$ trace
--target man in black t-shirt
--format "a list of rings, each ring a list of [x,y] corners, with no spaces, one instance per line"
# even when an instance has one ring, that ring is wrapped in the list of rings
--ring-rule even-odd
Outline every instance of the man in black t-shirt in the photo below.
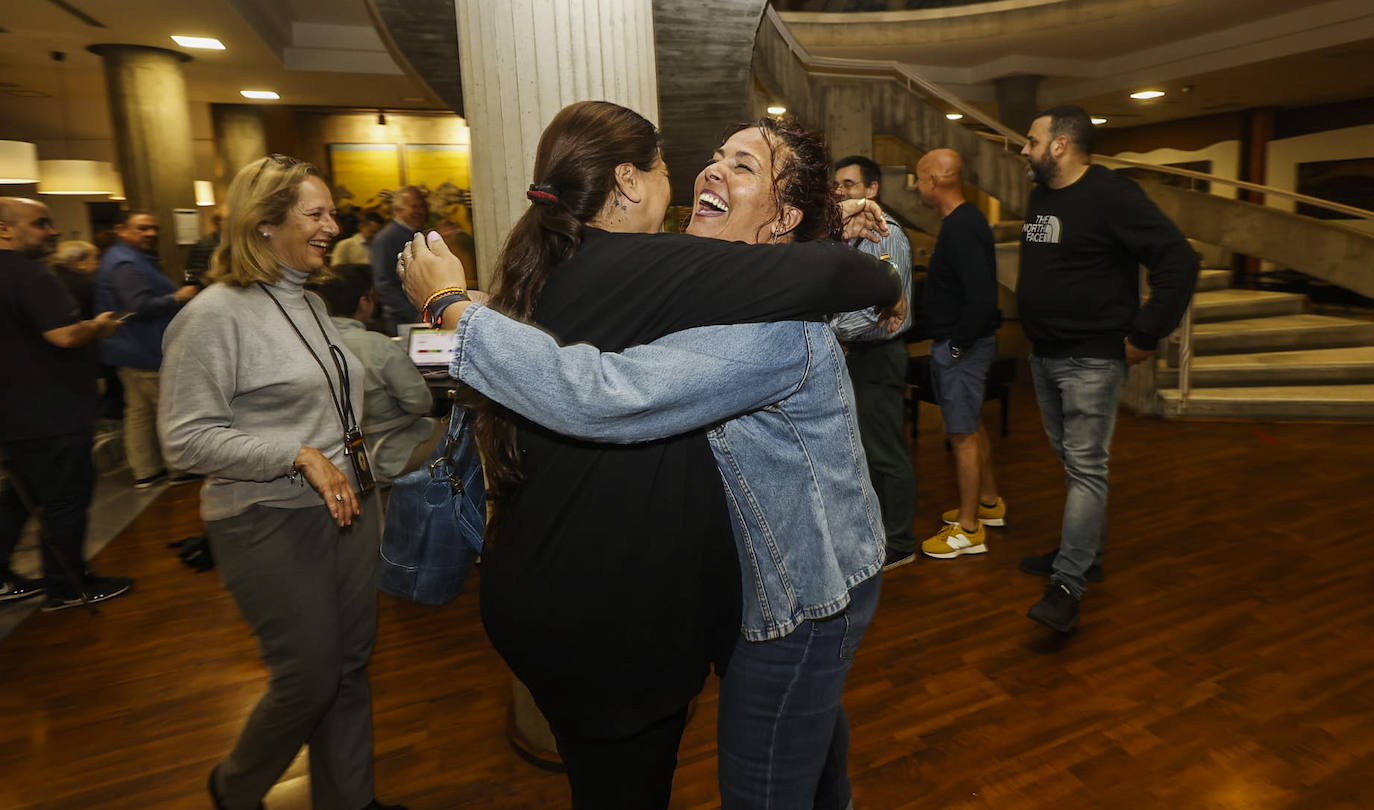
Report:
[[[1108,487],[1108,460],[1118,400],[1128,365],[1150,360],[1158,343],[1178,325],[1188,305],[1198,274],[1198,259],[1180,231],[1132,181],[1091,162],[1094,126],[1082,108],[1067,106],[1049,109],[1033,119],[1022,155],[1029,160],[1029,172],[1038,185],[1030,195],[1023,232],[1018,285],[1019,314],[1032,347],[1031,368],[1045,430],[1066,471],[1067,490],[1059,549],[1020,561],[1022,571],[1051,578],[1044,597],[1029,609],[1027,616],[1063,633],[1077,627],[1079,603],[1088,581],[1101,581]],[[1148,267],[1151,295],[1142,305],[1139,294],[1139,264]]]
[[[85,568],[83,546],[95,475],[91,456],[93,427],[97,410],[95,340],[114,334],[120,323],[108,311],[82,321],[76,304],[57,277],[37,260],[55,249],[57,235],[46,206],[29,199],[0,197],[0,380],[0,450],[5,462],[5,479],[0,490],[0,601],[23,599],[47,590],[44,610],[56,610],[82,603],[84,597],[94,602],[118,596],[132,587],[131,579],[98,577]],[[30,515],[39,510],[44,582],[18,576],[9,569],[9,559]]]

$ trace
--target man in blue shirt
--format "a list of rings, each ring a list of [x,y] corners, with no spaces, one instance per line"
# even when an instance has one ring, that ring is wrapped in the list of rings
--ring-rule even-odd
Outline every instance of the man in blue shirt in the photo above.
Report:
[[[178,310],[201,289],[194,284],[173,285],[156,260],[159,225],[152,214],[142,211],[123,211],[115,228],[116,241],[102,258],[94,293],[95,311],[109,310],[129,315],[123,329],[100,345],[101,361],[117,369],[125,398],[123,435],[126,451],[137,489],[150,487],[166,479],[167,473],[156,432],[156,420],[163,333]]]
[[[915,540],[912,531],[915,508],[916,478],[904,431],[906,372],[909,359],[902,334],[910,327],[912,306],[898,331],[887,332],[874,308],[833,316],[830,326],[846,348],[846,360],[854,389],[857,421],[870,475],[879,501],[886,538],[886,569],[897,567],[914,559]],[[836,193],[843,198],[878,200],[882,170],[868,157],[853,155],[835,162]],[[905,298],[910,303],[912,291],[912,256],[909,242],[899,223],[885,214],[890,234],[877,243],[856,238],[850,246],[890,262],[898,270]]]
[[[394,335],[398,324],[413,323],[420,321],[419,312],[406,297],[396,273],[397,256],[416,233],[424,229],[429,215],[428,204],[422,192],[414,186],[407,186],[398,190],[392,197],[393,220],[372,239],[370,246],[374,284],[380,300],[383,319],[389,332]]]

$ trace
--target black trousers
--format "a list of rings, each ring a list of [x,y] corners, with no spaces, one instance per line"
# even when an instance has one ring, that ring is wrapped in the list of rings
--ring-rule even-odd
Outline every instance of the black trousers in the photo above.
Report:
[[[673,776],[682,735],[687,721],[688,707],[684,706],[681,710],[628,737],[613,739],[593,739],[558,733],[558,729],[553,729],[560,755],[565,765],[572,792],[573,810],[666,810],[669,804]]]
[[[9,559],[31,514],[15,486],[22,487],[24,494],[42,514],[41,532],[43,573],[51,588],[61,588],[59,582],[75,592],[75,585],[67,581],[63,562],[78,576],[84,569],[83,546],[96,477],[92,457],[92,432],[86,430],[57,436],[4,442],[0,446],[9,478],[0,490],[0,572],[10,577]]]
[[[917,487],[912,458],[904,434],[906,370],[908,358],[904,341],[898,338],[882,342],[848,344],[846,357],[855,395],[856,417],[872,483],[879,502],[889,555],[903,556],[914,551],[915,543],[913,532]]]

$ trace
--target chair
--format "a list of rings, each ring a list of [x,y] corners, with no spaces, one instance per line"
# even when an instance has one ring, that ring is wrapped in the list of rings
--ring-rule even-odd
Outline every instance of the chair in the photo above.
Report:
[[[995,399],[1000,400],[1001,436],[1007,436],[1009,431],[1009,417],[1010,383],[1016,379],[1017,358],[1012,355],[998,355],[989,368],[984,402]],[[911,400],[911,417],[914,433],[919,423],[919,402],[937,404],[931,382],[930,356],[925,355],[908,358],[907,384],[914,388]]]

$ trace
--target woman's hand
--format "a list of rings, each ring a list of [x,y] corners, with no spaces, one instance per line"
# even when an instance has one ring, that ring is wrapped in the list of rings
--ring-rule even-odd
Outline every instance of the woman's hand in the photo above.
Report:
[[[398,262],[398,272],[408,297],[417,308],[421,307],[435,291],[448,287],[456,287],[466,291],[466,277],[461,261],[451,253],[447,245],[437,232],[431,231],[428,235],[418,234],[405,247]],[[461,301],[447,307],[442,314],[441,321],[444,328],[452,329],[472,301]]]
[[[361,511],[357,497],[347,476],[317,449],[302,445],[293,464],[305,477],[310,484],[322,497],[332,517],[340,527],[348,526]]]
[[[889,234],[889,229],[880,206],[868,199],[845,199],[840,201],[840,205],[844,229],[842,237],[846,240],[862,237],[876,243]]]
[[[455,287],[466,290],[466,275],[460,260],[451,253],[438,232],[430,231],[428,235],[417,233],[411,242],[407,244],[398,257],[396,271],[407,297],[416,308],[422,307],[432,293],[446,287]]]

